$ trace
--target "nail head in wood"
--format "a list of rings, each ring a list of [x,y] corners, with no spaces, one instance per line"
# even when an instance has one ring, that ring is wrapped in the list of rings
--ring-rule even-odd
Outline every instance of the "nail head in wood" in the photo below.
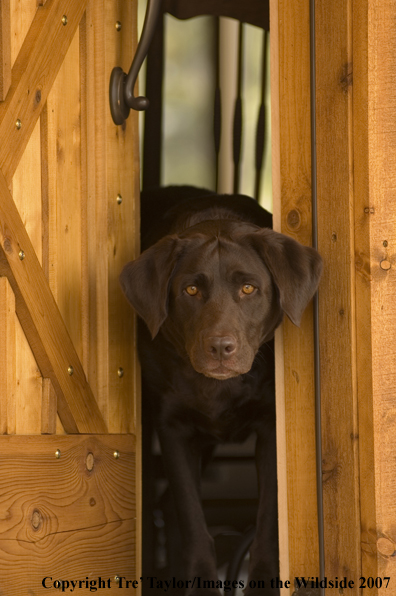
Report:
[[[22,123],[20,119],[17,119],[16,122],[16,126],[17,130],[20,130],[22,126]]]
[[[65,27],[67,25],[68,21],[67,15],[63,15],[62,18],[62,23]]]
[[[119,21],[117,21],[115,25],[116,30],[119,31],[120,31],[122,27],[122,23]]]
[[[113,456],[115,459],[119,459],[120,455],[119,451],[117,450],[115,450],[113,454]]]
[[[18,254],[19,258],[21,261],[24,260],[25,256],[25,254],[23,250],[20,250]]]
[[[73,365],[72,367],[71,364],[68,368],[68,373],[71,377],[73,375],[74,371]]]
[[[385,259],[380,262],[380,266],[382,270],[388,271],[391,267],[391,263],[387,260]]]
[[[122,367],[120,367],[117,372],[119,378],[122,378],[124,375],[124,371]]]
[[[122,203],[123,199],[121,195],[119,193],[117,196],[117,204],[121,205],[120,204]]]
[[[55,457],[58,459],[60,459],[61,455],[61,452],[58,448],[55,452]]]

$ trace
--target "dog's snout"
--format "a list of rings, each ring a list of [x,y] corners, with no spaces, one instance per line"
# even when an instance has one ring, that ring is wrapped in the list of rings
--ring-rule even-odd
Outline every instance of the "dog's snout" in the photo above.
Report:
[[[205,344],[205,349],[208,354],[215,360],[226,360],[230,358],[235,353],[236,349],[236,339],[230,336],[213,336],[206,339]]]

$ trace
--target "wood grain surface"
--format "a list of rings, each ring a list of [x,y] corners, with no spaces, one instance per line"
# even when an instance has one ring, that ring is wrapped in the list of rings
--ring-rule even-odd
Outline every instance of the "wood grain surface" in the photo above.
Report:
[[[0,593],[9,596],[25,594],[40,595],[47,592],[42,585],[43,578],[85,580],[99,577],[112,579],[114,590],[106,590],[106,594],[120,593],[114,579],[116,575],[135,580],[135,525],[136,509],[134,485],[135,479],[135,439],[133,435],[88,436],[80,435],[75,437],[51,436],[0,437],[0,506],[2,513],[0,517]],[[81,589],[76,593],[87,594],[93,592]],[[58,449],[61,453],[58,459],[55,454]],[[118,458],[113,457],[116,450],[119,454]],[[120,592],[133,593],[132,589]]]
[[[319,566],[315,456],[315,412],[313,320],[311,304],[304,313],[300,328],[295,327],[286,317],[276,336],[276,384],[277,406],[279,523],[280,529],[280,570],[282,579],[290,579],[293,587],[295,576],[318,574]],[[288,2],[275,0],[270,4],[271,34],[272,151],[274,218],[274,228],[307,245],[312,243],[310,109],[309,3],[304,1]]]

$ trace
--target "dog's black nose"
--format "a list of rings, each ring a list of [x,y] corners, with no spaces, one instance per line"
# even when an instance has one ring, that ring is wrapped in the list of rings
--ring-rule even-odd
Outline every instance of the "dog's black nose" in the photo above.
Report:
[[[206,352],[210,354],[213,359],[218,360],[226,360],[230,358],[234,353],[236,349],[236,341],[234,337],[228,336],[214,336],[206,339],[205,344],[205,348]]]

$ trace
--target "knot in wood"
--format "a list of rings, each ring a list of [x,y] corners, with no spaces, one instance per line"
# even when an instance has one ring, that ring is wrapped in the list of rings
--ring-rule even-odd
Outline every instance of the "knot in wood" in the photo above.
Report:
[[[4,240],[3,245],[4,251],[9,254],[12,253],[12,243],[10,239],[6,237]]]
[[[31,523],[32,526],[35,531],[39,530],[42,522],[42,516],[39,510],[37,509],[35,509],[32,514]]]
[[[301,224],[301,217],[299,211],[296,209],[292,209],[287,215],[287,224],[290,229],[294,231],[298,230],[300,228]]]
[[[390,539],[385,537],[382,537],[377,540],[377,549],[380,554],[384,556],[392,556],[395,552],[395,543],[391,540]]]
[[[94,457],[91,451],[87,454],[86,461],[86,467],[88,471],[92,471],[94,466]]]

